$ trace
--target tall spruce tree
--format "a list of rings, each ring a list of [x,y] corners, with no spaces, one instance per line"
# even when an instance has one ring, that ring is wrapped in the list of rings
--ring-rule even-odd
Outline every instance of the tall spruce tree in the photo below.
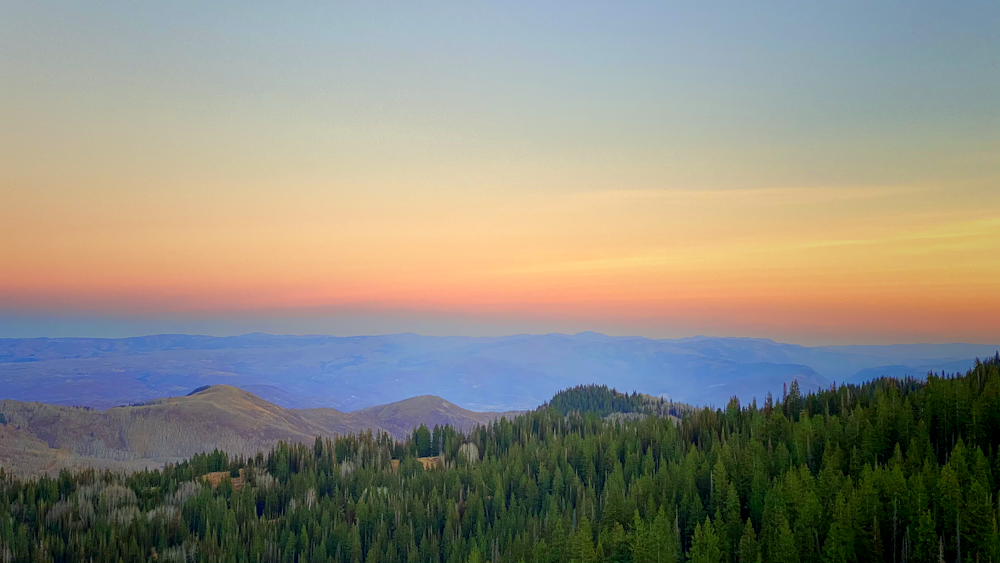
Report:
[[[758,540],[757,535],[749,518],[748,518],[739,543],[738,558],[738,563],[756,563],[761,560],[761,553]]]
[[[713,527],[709,518],[706,517],[704,523],[696,526],[689,557],[690,563],[716,563],[723,560],[723,555],[720,544],[720,540]]]

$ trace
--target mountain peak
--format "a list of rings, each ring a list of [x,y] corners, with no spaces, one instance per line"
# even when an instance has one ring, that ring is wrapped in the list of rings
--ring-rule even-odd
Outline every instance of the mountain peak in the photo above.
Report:
[[[187,395],[159,400],[155,403],[194,407],[198,405],[215,407],[235,412],[256,412],[260,414],[267,413],[272,416],[279,416],[285,409],[261,398],[253,393],[228,384],[216,384],[197,388]]]
[[[419,412],[431,409],[447,409],[449,410],[470,412],[438,396],[429,394],[425,394],[386,404],[373,406],[361,409],[361,412],[365,412],[378,413],[382,415],[389,413],[400,416],[413,412]]]
[[[252,393],[231,385],[225,384],[217,384],[213,385],[208,385],[197,388],[184,397],[199,397],[209,399],[218,399],[228,397],[235,397],[247,399],[250,398],[263,401],[264,400]]]

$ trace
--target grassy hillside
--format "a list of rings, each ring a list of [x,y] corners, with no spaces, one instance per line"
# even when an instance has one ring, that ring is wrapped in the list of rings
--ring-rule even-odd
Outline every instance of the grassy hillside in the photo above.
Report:
[[[476,412],[459,407],[439,397],[431,395],[424,395],[393,403],[366,408],[351,413],[359,422],[371,420],[395,436],[404,437],[416,426],[413,422],[417,421],[430,427],[449,425],[457,429],[468,430],[478,425],[487,423],[505,416],[510,419],[520,413],[515,411],[501,413],[495,412]]]
[[[368,430],[387,432],[402,440],[419,424],[448,424],[464,430],[496,418],[499,414],[468,411],[437,397],[427,396],[348,413],[326,408],[300,410],[282,408],[245,391],[225,384],[205,388],[188,395],[155,400],[140,404],[101,410],[53,405],[34,402],[0,401],[0,412],[7,421],[0,433],[0,463],[10,471],[33,473],[80,465],[129,469],[149,465],[150,461],[160,462],[188,458],[195,454],[216,449],[235,455],[249,456],[272,448],[279,442],[312,443],[317,436],[344,435]]]

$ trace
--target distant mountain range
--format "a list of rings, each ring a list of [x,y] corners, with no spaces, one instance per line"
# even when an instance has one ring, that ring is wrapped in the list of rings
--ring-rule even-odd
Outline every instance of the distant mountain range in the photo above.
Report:
[[[284,408],[330,407],[350,411],[430,393],[476,411],[522,410],[536,407],[561,389],[588,383],[606,384],[626,391],[637,390],[687,403],[722,406],[734,395],[745,401],[781,391],[783,385],[796,378],[805,391],[839,382],[859,382],[884,375],[924,377],[928,371],[960,372],[970,367],[976,357],[993,356],[999,345],[951,344],[805,347],[762,339],[697,337],[669,340],[582,333],[491,337],[429,337],[410,334],[353,337],[248,335],[229,337],[162,335],[120,339],[68,338],[0,339],[0,398],[104,408],[183,393],[206,384],[232,384]]]
[[[316,437],[367,431],[386,431],[401,440],[418,425],[450,425],[464,431],[506,415],[510,419],[520,413],[474,412],[463,409],[438,397],[424,395],[391,404],[344,413],[330,408],[286,409],[268,402],[253,394],[227,385],[207,387],[189,395],[155,400],[143,405],[118,407],[104,410],[8,400],[0,401],[0,411],[4,424],[0,424],[0,465],[8,471],[30,474],[53,472],[65,467],[82,466],[127,470],[158,466],[166,461],[186,459],[197,453],[220,449],[232,454],[248,456],[271,449],[278,441],[312,443]]]

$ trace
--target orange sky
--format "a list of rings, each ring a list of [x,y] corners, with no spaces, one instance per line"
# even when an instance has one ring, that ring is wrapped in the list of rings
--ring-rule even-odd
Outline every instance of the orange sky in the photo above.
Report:
[[[338,43],[311,29],[299,45],[269,29],[251,41],[185,15],[168,24],[140,11],[112,20],[70,4],[45,13],[20,5],[7,13],[0,73],[10,82],[0,93],[0,151],[0,323],[15,317],[332,318],[342,315],[402,315],[381,327],[386,332],[426,329],[419,319],[456,319],[428,331],[447,333],[573,329],[669,336],[705,333],[775,337],[797,342],[1000,341],[1000,149],[997,56],[982,52],[957,66],[931,67],[904,54],[845,53],[834,36],[829,45],[802,43],[812,63],[781,56],[741,61],[773,78],[795,70],[798,78],[756,82],[724,55],[703,50],[703,65],[677,66],[689,53],[604,68],[561,46],[576,30],[554,39],[541,32],[526,38],[555,59],[479,44],[470,31],[441,45],[366,36]],[[648,57],[609,42],[601,56]],[[921,44],[919,48],[952,62],[946,48]],[[288,332],[324,330],[313,321]],[[157,28],[175,25],[187,42]],[[976,41],[980,30],[969,28],[961,41]]]
[[[972,212],[969,200],[997,197],[970,187],[899,186],[863,188],[751,188],[739,190],[619,190],[540,195],[531,191],[438,195],[417,192],[395,196],[316,190],[308,198],[286,199],[287,192],[261,190],[253,197],[199,191],[157,197],[124,195],[98,203],[70,193],[57,200],[26,194],[18,209],[38,208],[38,212],[4,216],[2,262],[11,266],[0,280],[0,300],[13,310],[111,314],[187,313],[204,316],[253,311],[312,315],[341,308],[523,317],[529,328],[539,316],[654,331],[677,325],[759,333],[799,330],[818,333],[892,333],[931,338],[944,334],[983,339],[1000,336],[993,320],[999,310],[1000,218],[988,210]]]

